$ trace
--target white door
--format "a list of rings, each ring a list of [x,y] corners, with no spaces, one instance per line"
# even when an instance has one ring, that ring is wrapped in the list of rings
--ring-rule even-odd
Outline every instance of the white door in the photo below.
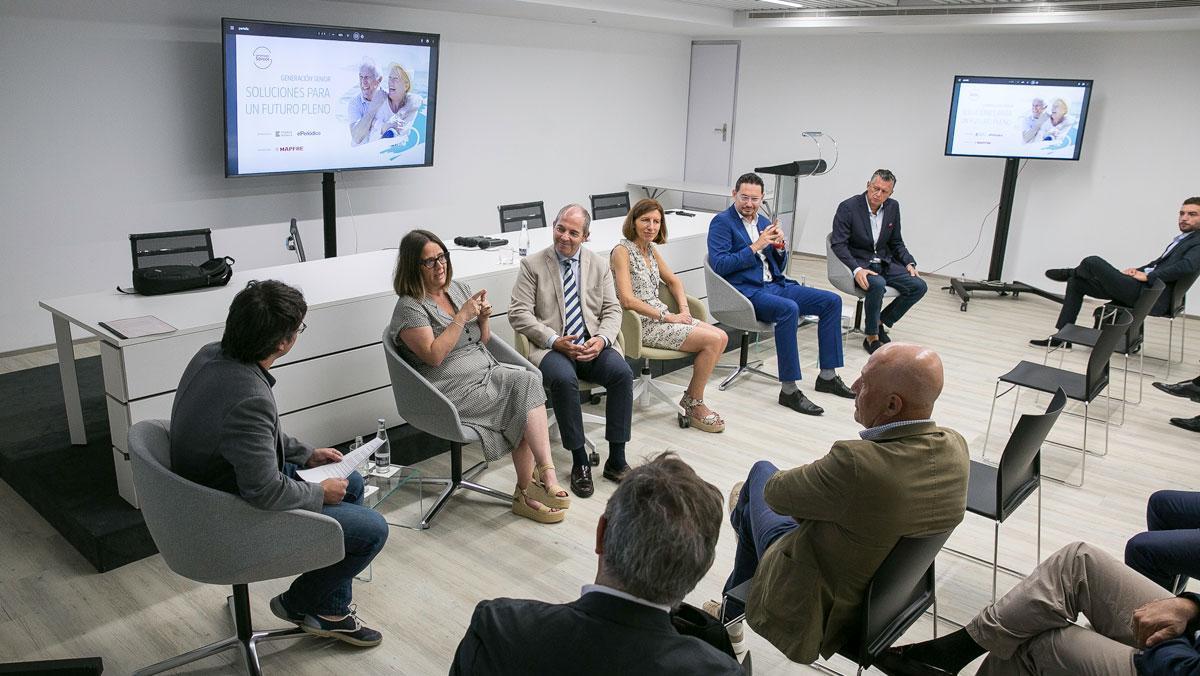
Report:
[[[685,158],[684,181],[729,186],[733,178],[730,171],[740,42],[693,42],[692,46]],[[728,199],[693,195],[684,195],[684,207],[720,211],[728,206]]]

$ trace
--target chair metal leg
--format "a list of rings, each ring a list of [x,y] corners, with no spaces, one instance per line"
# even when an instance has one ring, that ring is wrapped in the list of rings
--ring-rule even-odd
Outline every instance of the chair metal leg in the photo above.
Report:
[[[767,378],[773,381],[778,381],[776,376],[761,369],[764,360],[749,361],[749,332],[742,332],[740,341],[739,354],[739,362],[737,366],[721,364],[717,364],[717,368],[733,369],[733,372],[722,381],[719,387],[719,391],[724,391],[735,382],[738,377],[746,373],[753,373]]]
[[[986,461],[986,454],[987,446],[990,436],[990,431],[994,415],[995,408],[998,397],[1003,396],[998,393],[1000,382],[1001,381],[997,380],[994,391],[990,409],[988,423],[986,428],[984,441],[982,450],[981,451],[981,458]]]
[[[1038,488],[1037,513],[1036,552],[1037,558],[1035,562],[1035,567],[1041,563],[1041,538],[1042,530],[1041,526],[1042,522],[1042,494],[1043,490],[1039,482]]]
[[[462,444],[451,442],[451,477],[420,477],[419,482],[423,485],[439,485],[445,487],[422,517],[421,521],[415,527],[401,526],[416,530],[427,530],[431,525],[433,520],[456,492],[461,489],[474,491],[507,503],[512,503],[512,495],[480,484],[470,480],[489,465],[486,461],[478,462],[464,472],[462,468]]]
[[[685,388],[674,384],[661,382],[652,378],[650,374],[648,361],[643,366],[639,379],[635,382],[633,394],[639,408],[643,408],[650,402],[654,400],[660,401],[675,409],[677,413],[683,414],[678,402],[667,392],[672,392],[680,396],[685,392]]]
[[[261,667],[257,651],[257,643],[262,641],[311,636],[297,626],[277,629],[256,631],[252,629],[249,607],[248,585],[233,585],[233,595],[227,597],[227,606],[235,631],[234,635],[217,642],[201,647],[136,671],[134,676],[147,676],[164,672],[230,650],[237,650],[241,656],[241,661],[250,676],[261,676]]]

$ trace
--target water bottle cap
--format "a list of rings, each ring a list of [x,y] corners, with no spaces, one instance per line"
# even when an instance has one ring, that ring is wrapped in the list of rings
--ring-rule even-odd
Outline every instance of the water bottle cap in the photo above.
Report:
[[[385,419],[383,418],[379,418],[378,420],[378,424],[382,425],[385,424]]]

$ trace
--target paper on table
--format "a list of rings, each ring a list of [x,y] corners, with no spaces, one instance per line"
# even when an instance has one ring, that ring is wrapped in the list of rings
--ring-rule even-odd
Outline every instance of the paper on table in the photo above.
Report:
[[[296,474],[306,482],[319,483],[328,478],[345,478],[382,445],[382,441],[378,439],[373,439],[355,450],[343,456],[342,461],[327,464],[308,469],[297,470]]]
[[[100,326],[109,331],[121,339],[129,339],[171,332],[176,331],[175,327],[151,315],[120,319],[99,322]]]

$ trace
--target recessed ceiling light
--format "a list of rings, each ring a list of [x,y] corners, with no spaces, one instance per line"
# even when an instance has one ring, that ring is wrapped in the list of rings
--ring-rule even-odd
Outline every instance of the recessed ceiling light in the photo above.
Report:
[[[803,8],[802,4],[798,2],[794,2],[790,0],[759,0],[762,2],[766,2],[774,4],[797,8]]]

